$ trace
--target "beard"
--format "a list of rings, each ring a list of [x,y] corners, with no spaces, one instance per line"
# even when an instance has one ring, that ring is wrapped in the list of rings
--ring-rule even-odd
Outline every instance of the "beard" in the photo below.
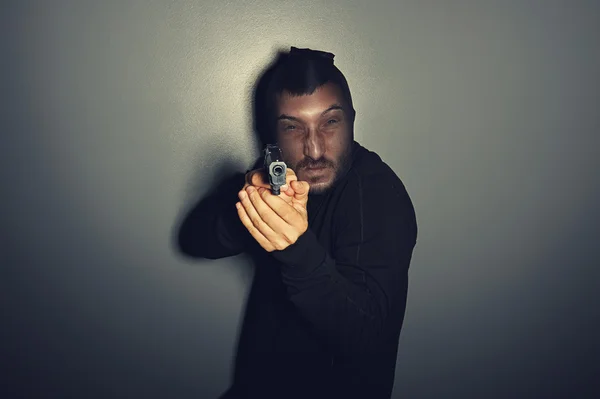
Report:
[[[352,162],[351,155],[352,143],[351,141],[345,150],[335,162],[324,158],[317,160],[306,158],[294,164],[286,163],[297,175],[298,179],[306,181],[311,185],[309,195],[320,195],[325,194],[331,191],[347,173],[350,168]],[[325,182],[321,182],[318,175],[315,178],[305,174],[306,168],[322,168],[327,168],[328,172],[334,176]]]

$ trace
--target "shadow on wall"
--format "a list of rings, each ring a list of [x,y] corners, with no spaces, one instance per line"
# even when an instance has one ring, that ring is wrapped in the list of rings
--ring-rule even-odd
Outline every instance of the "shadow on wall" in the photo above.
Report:
[[[194,258],[199,258],[198,245],[197,241],[202,227],[201,209],[207,205],[207,200],[219,191],[236,183],[240,177],[240,173],[246,173],[237,169],[235,160],[230,157],[225,157],[218,162],[212,172],[212,177],[208,186],[210,188],[208,193],[204,195],[204,199],[197,201],[193,207],[184,213],[184,217],[177,223],[172,244],[178,254]],[[268,121],[267,92],[268,83],[275,67],[286,58],[287,53],[279,51],[273,62],[262,71],[254,87],[252,95],[252,107],[253,131],[262,149],[268,143],[272,143]],[[262,168],[263,160],[260,154],[250,169]],[[241,190],[243,183],[237,190]],[[201,170],[198,174],[204,174]]]
[[[207,225],[217,213],[227,208],[231,209],[231,213],[223,213],[223,219],[228,219],[225,223],[231,226],[237,221],[241,232],[233,232],[232,235],[246,238],[245,250],[253,259],[253,264],[264,264],[267,253],[253,240],[239,220],[233,204],[238,201],[237,193],[244,185],[246,171],[238,171],[234,160],[230,157],[226,157],[217,162],[209,186],[209,192],[188,211],[176,227],[172,245],[176,248],[176,252],[192,258],[216,259],[231,256],[235,251],[228,251],[223,249],[218,245],[207,244],[215,241],[215,226]],[[273,62],[261,74],[254,88],[252,110],[254,132],[262,149],[267,143],[271,143],[268,126],[268,106],[266,100],[267,85],[275,66],[285,58],[285,53],[279,52]],[[240,372],[244,367],[243,360],[251,342],[244,334],[247,325],[253,323],[245,310],[242,325],[238,333],[236,353],[231,373],[232,381],[240,379]],[[259,154],[251,169],[262,168],[264,161]],[[233,392],[234,383],[230,390],[226,391],[222,397],[226,397]],[[254,297],[251,292],[245,307],[252,301]],[[253,289],[256,282],[256,276],[252,282]]]

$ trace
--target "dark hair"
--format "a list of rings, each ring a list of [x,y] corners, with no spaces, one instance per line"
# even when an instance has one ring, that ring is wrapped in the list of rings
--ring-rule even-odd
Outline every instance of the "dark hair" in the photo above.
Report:
[[[292,48],[289,53],[279,53],[278,58],[267,70],[260,79],[255,92],[255,107],[254,111],[255,127],[263,146],[268,143],[273,143],[275,139],[275,128],[278,96],[284,92],[288,92],[293,95],[310,95],[319,87],[327,83],[332,83],[338,86],[345,102],[344,106],[348,107],[349,116],[353,119],[355,112],[353,106],[350,90],[346,79],[340,70],[333,63],[334,54],[317,50]]]

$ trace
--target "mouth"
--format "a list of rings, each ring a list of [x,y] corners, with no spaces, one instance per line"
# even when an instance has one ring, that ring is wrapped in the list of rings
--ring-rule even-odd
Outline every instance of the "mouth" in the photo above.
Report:
[[[306,167],[308,168],[304,168],[307,174],[312,175],[325,173],[324,172],[329,168],[325,167],[318,167],[314,168]]]

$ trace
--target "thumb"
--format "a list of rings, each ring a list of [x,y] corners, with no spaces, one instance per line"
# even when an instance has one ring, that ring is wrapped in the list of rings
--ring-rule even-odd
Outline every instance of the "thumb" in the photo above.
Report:
[[[294,198],[299,201],[304,203],[307,202],[310,189],[310,186],[308,182],[295,180],[290,182],[291,186],[294,191]]]

